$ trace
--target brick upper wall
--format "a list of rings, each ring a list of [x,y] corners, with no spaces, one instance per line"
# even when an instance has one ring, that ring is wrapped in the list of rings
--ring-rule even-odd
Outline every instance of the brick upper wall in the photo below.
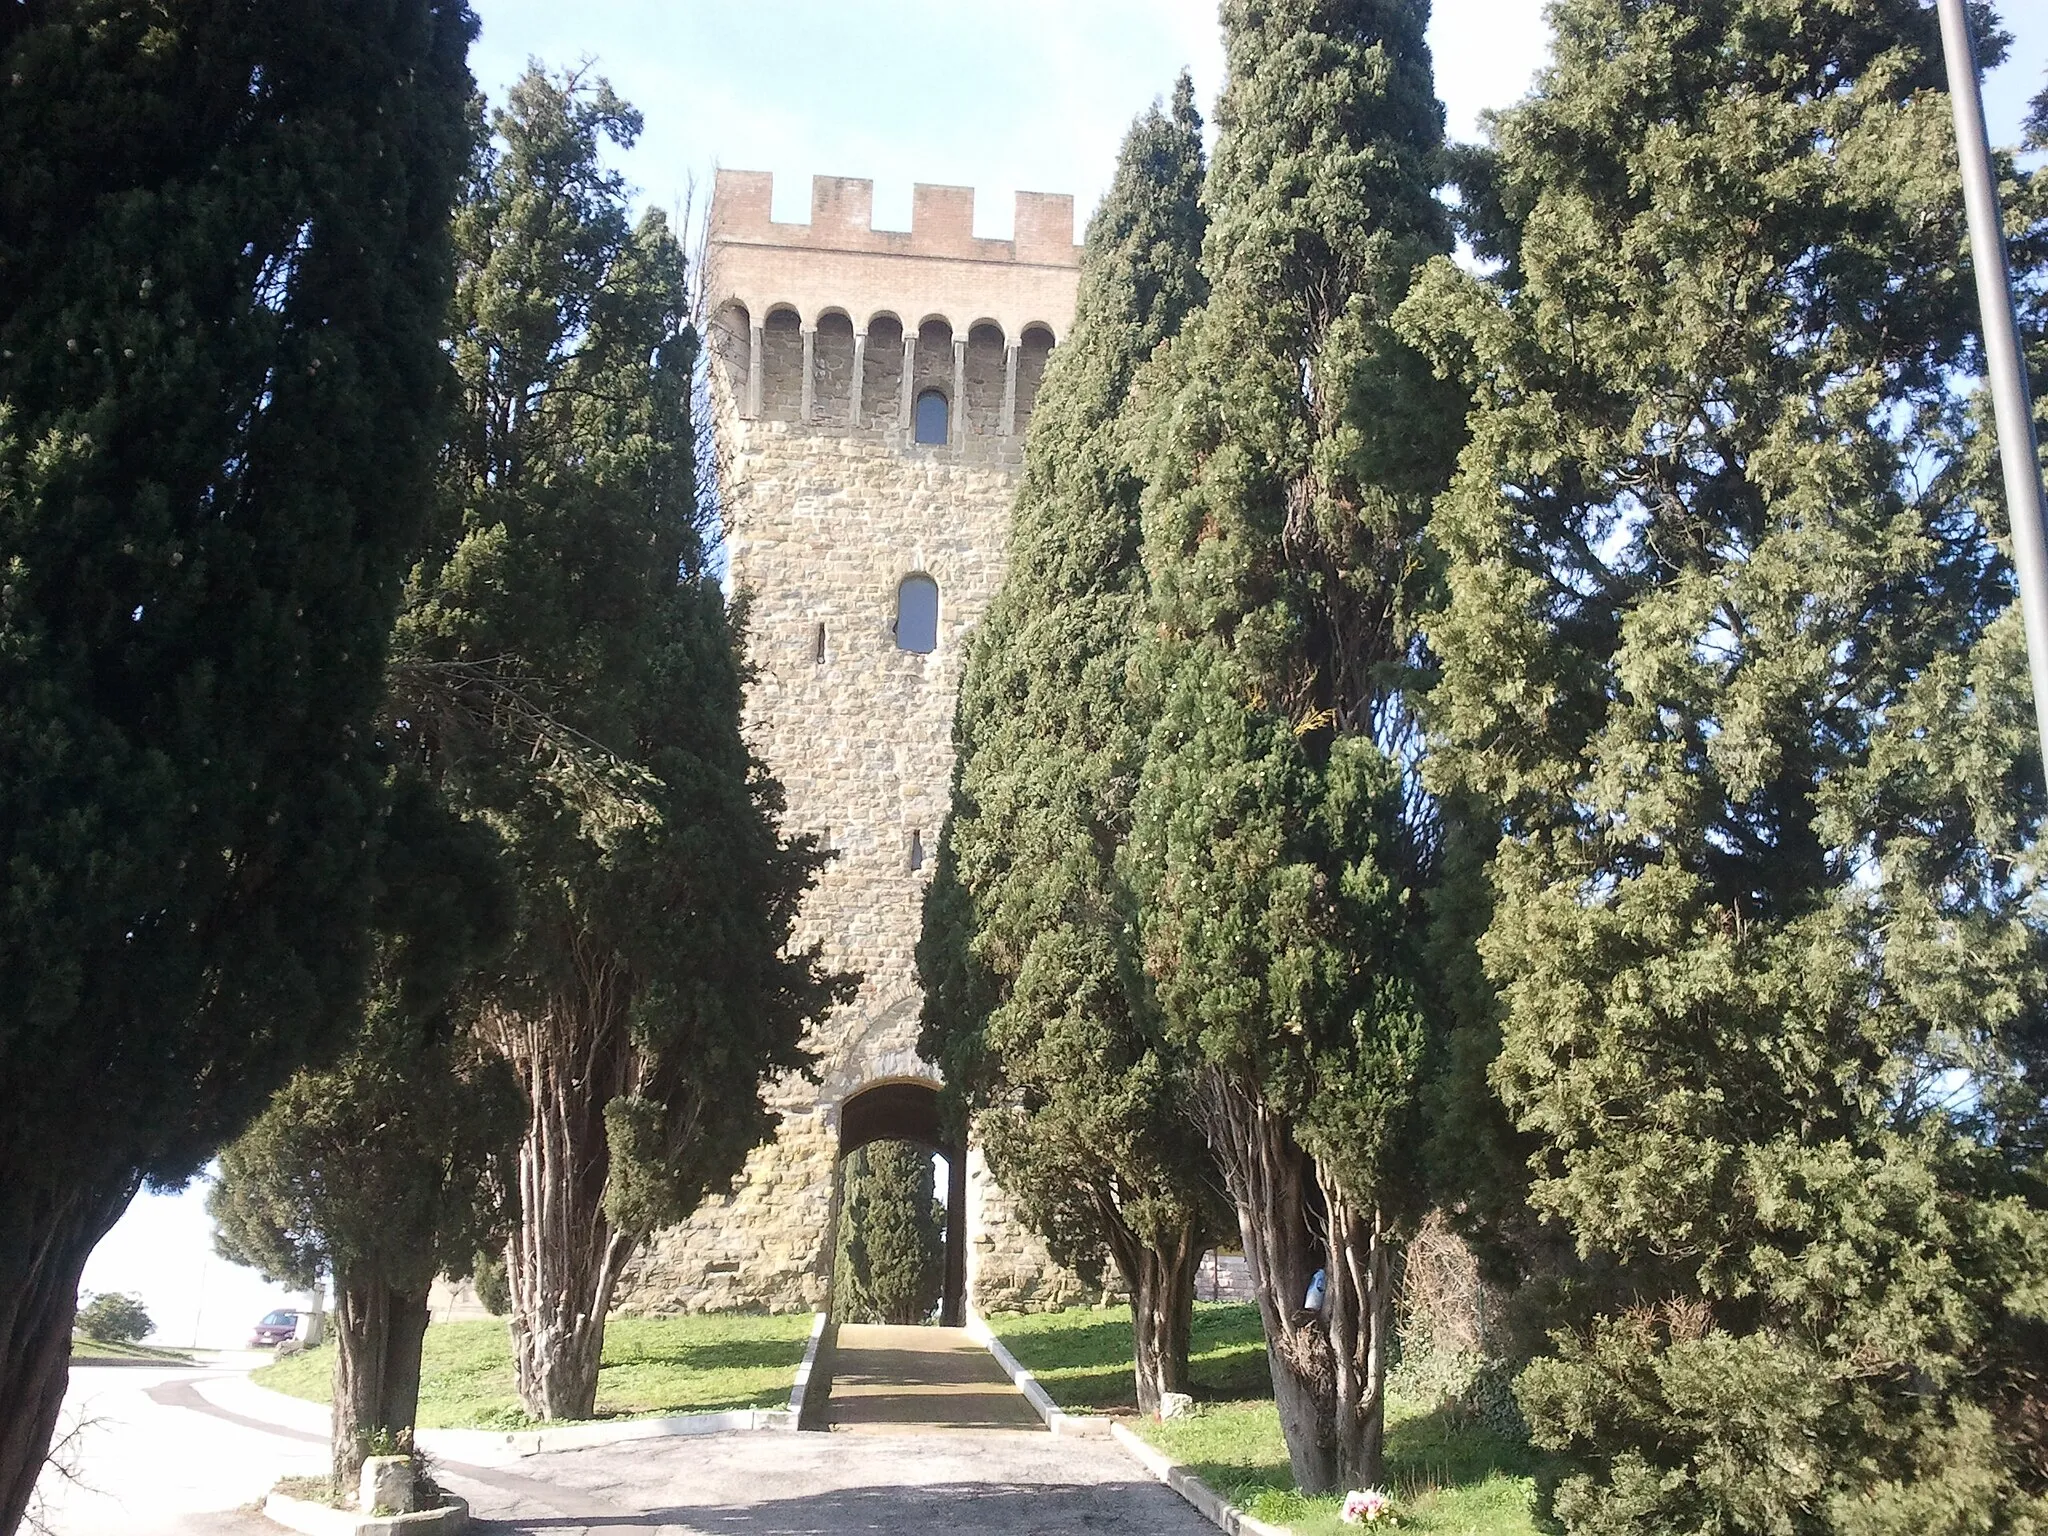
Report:
[[[872,319],[886,314],[914,333],[929,319],[943,319],[959,335],[980,322],[997,325],[1013,345],[1033,325],[1063,338],[1073,312],[1082,249],[1074,243],[1074,199],[1066,194],[1017,193],[1014,239],[994,241],[973,236],[973,189],[919,183],[914,190],[911,231],[885,231],[872,228],[873,183],[860,178],[814,177],[810,222],[778,223],[771,216],[773,177],[765,172],[718,171],[708,220],[707,287],[712,313],[737,304],[758,325],[776,308],[792,309],[807,328],[827,313],[843,313],[863,333]]]

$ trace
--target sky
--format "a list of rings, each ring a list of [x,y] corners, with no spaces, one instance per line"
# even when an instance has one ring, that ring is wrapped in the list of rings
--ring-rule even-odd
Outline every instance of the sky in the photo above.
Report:
[[[472,0],[483,25],[471,62],[480,84],[496,98],[533,57],[557,69],[590,60],[645,117],[644,137],[619,163],[648,201],[673,210],[706,196],[714,166],[775,173],[777,218],[805,220],[813,174],[862,176],[876,181],[876,225],[907,229],[914,180],[977,188],[977,233],[1007,237],[1015,189],[1073,193],[1082,222],[1107,185],[1117,147],[1129,122],[1189,67],[1205,115],[1221,84],[1223,61],[1213,0],[1010,0],[1000,5],[941,0],[588,0]],[[1476,139],[1480,111],[1519,99],[1549,55],[1544,0],[1435,0],[1429,38],[1452,137]],[[2025,103],[2048,74],[2048,8],[2033,0],[2001,0],[2016,47],[1987,87],[1987,110],[1996,141],[2014,142]]]
[[[977,233],[1009,237],[1015,189],[1075,194],[1079,228],[1105,188],[1126,126],[1188,67],[1206,116],[1222,81],[1222,52],[1212,0],[750,0],[471,0],[483,23],[471,69],[495,100],[534,57],[557,69],[588,61],[644,114],[644,135],[618,162],[646,202],[676,211],[703,204],[715,166],[774,173],[776,218],[807,220],[812,174],[873,178],[877,226],[907,229],[913,181],[977,187]],[[143,1194],[86,1266],[85,1288],[139,1292],[165,1343],[222,1347],[240,1343],[261,1313],[294,1298],[212,1254],[201,1183],[180,1194]],[[1476,139],[1480,112],[1514,104],[1549,55],[1543,0],[1436,0],[1429,36],[1451,136]],[[2016,143],[2025,106],[2048,76],[2048,7],[2037,0],[2003,0],[2012,55],[1986,82],[1986,110],[1995,143]]]

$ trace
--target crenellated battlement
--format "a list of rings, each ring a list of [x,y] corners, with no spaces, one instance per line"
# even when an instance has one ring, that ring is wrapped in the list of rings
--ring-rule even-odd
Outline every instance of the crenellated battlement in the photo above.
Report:
[[[1065,195],[1019,193],[1015,238],[989,241],[973,235],[974,194],[971,189],[918,183],[909,232],[873,229],[873,182],[863,178],[815,177],[809,223],[780,223],[772,218],[773,177],[759,172],[719,171],[709,214],[705,274],[714,378],[738,421],[790,422],[814,433],[869,436],[904,447],[915,443],[990,462],[1015,459],[1048,355],[1072,321],[1081,252],[1073,243],[1074,199]],[[919,400],[944,416],[942,436],[918,435]]]
[[[709,231],[711,242],[808,250],[847,252],[1078,268],[1081,250],[1074,242],[1074,200],[1069,194],[1016,193],[1014,235],[1009,241],[974,236],[975,191],[971,188],[919,183],[914,186],[912,226],[908,232],[872,228],[873,182],[866,178],[815,176],[812,180],[811,218],[808,223],[777,223],[772,216],[773,174],[722,169],[717,171]]]

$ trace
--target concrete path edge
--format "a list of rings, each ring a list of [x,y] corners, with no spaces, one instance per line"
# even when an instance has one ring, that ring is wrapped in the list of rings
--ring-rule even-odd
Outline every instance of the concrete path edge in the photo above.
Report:
[[[1186,1468],[1140,1438],[1123,1423],[1113,1423],[1109,1433],[1130,1456],[1228,1536],[1293,1536],[1288,1528],[1270,1524],[1239,1510]]]
[[[978,1312],[968,1309],[964,1329],[968,1337],[986,1348],[1051,1431],[1056,1434],[1101,1436],[1106,1420],[1099,1417],[1072,1415],[1059,1408],[1029,1370],[1023,1366],[992,1331]]]
[[[262,1511],[270,1521],[308,1536],[452,1536],[467,1529],[470,1511],[467,1502],[450,1494],[436,1509],[392,1516],[364,1516],[275,1492],[267,1496]]]
[[[821,1344],[830,1317],[826,1312],[820,1311],[814,1314],[813,1326],[806,1350],[795,1377],[787,1409],[793,1429],[799,1426],[804,1410]]]

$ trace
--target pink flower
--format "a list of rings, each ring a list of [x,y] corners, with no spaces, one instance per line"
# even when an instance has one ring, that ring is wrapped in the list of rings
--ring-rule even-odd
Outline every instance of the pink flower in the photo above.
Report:
[[[1341,1519],[1346,1523],[1375,1523],[1392,1518],[1392,1500],[1378,1489],[1351,1490],[1347,1495],[1341,1511]]]

